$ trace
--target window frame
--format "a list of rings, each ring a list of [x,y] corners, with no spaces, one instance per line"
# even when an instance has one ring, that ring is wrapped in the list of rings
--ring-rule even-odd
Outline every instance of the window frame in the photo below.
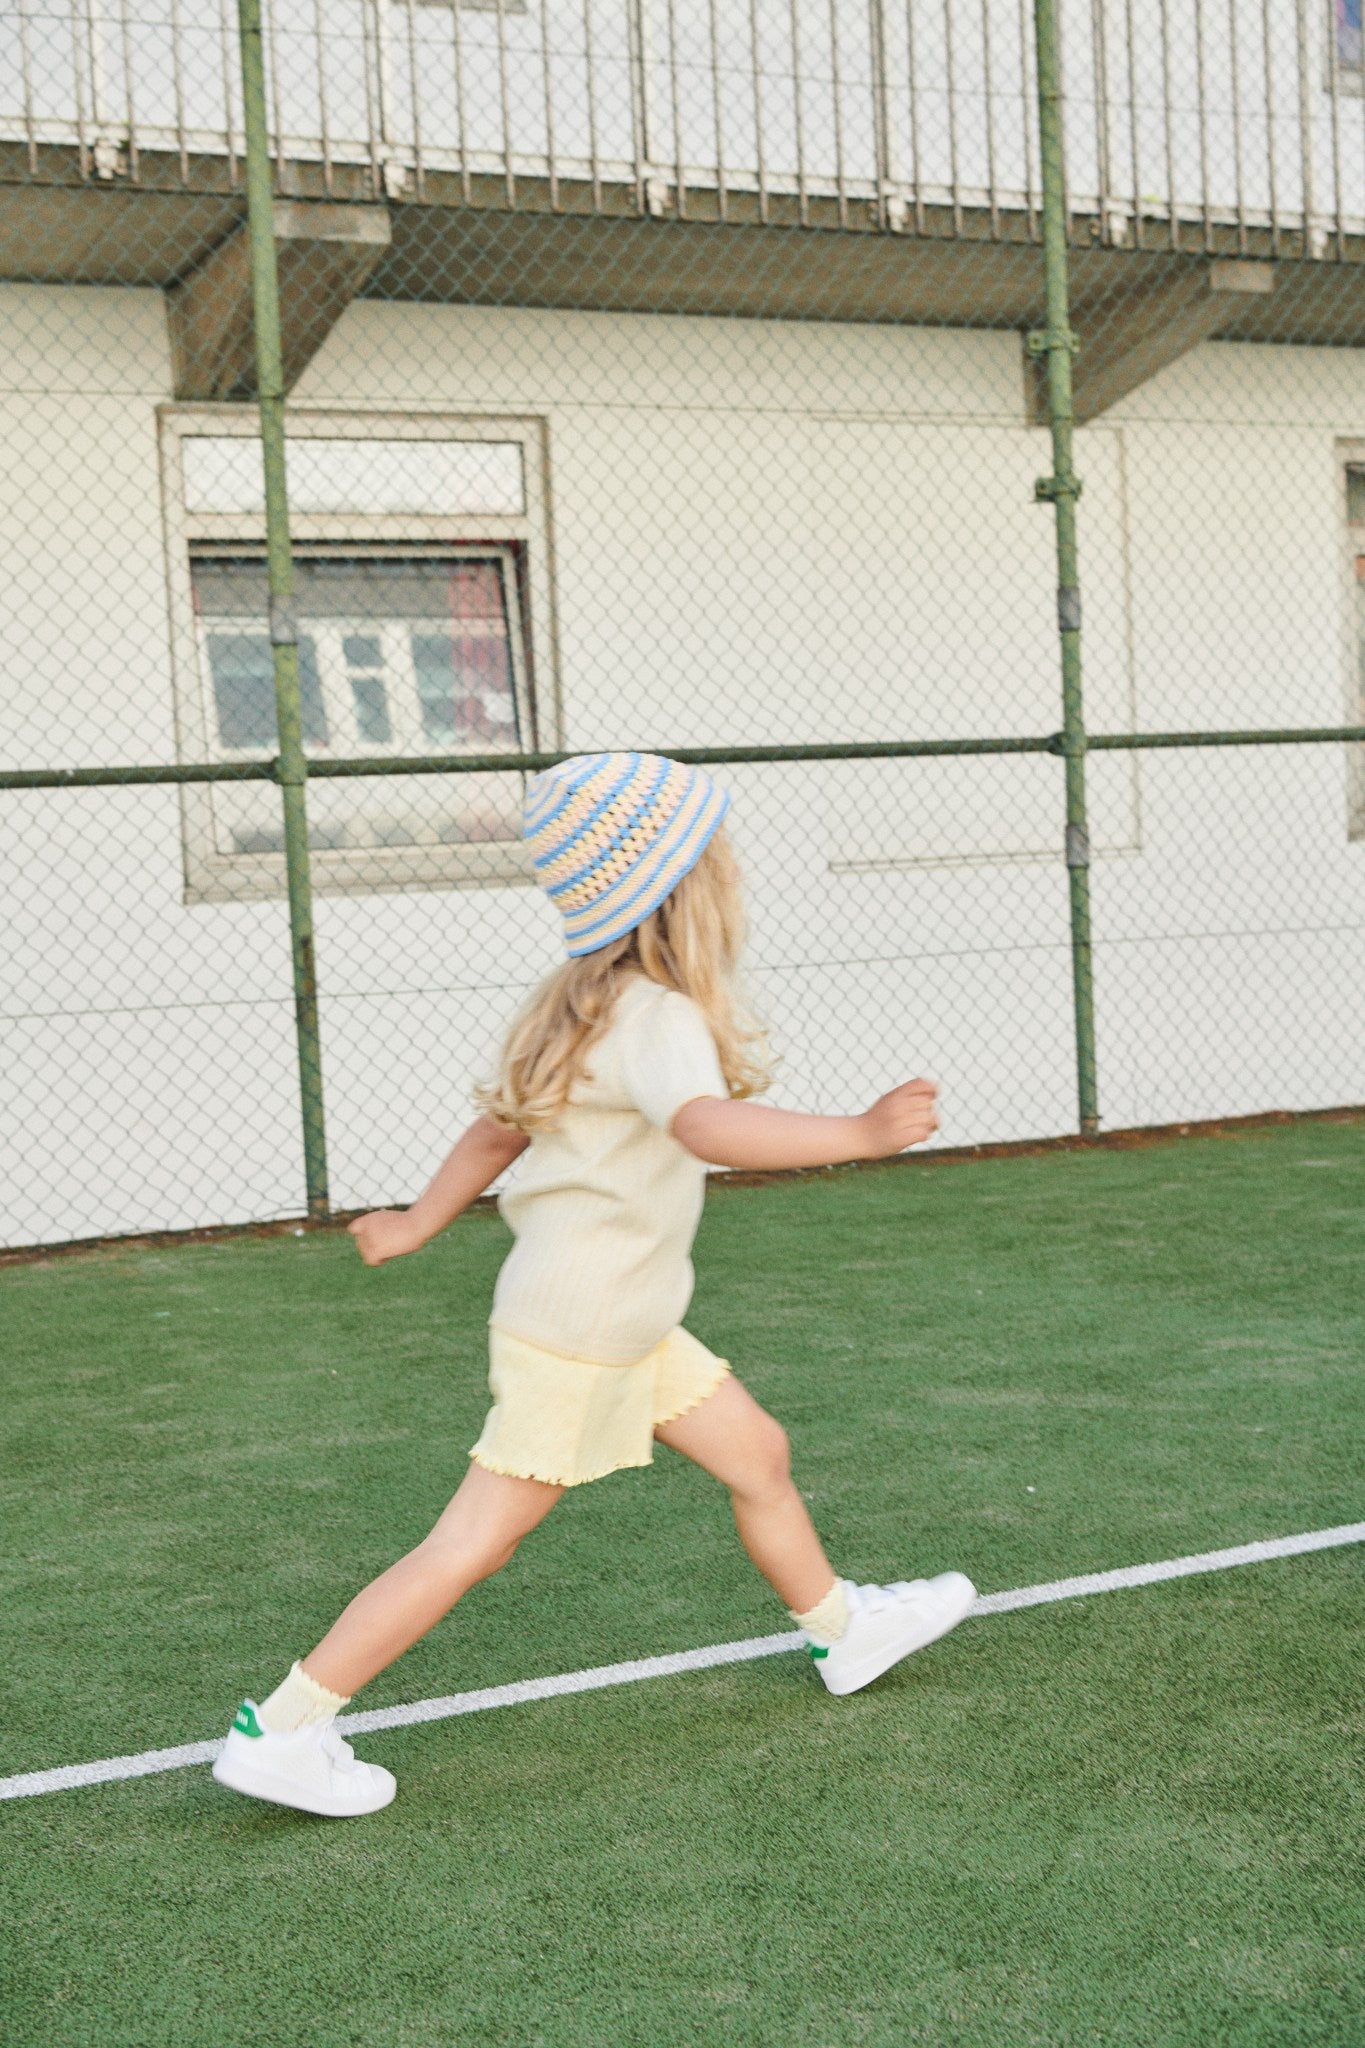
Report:
[[[556,750],[562,728],[548,479],[548,433],[544,419],[524,416],[364,412],[289,407],[285,427],[289,438],[516,442],[520,445],[525,502],[521,514],[310,513],[291,510],[291,536],[299,553],[401,558],[465,550],[491,552],[507,564],[504,575],[518,714],[527,751]],[[211,730],[191,576],[191,556],[264,550],[264,514],[191,512],[184,499],[184,440],[203,436],[260,439],[256,407],[185,403],[158,407],[177,760],[185,762],[259,757],[258,750],[224,748]],[[509,841],[469,841],[438,845],[315,848],[309,853],[314,893],[352,895],[524,885],[532,879],[521,844]],[[216,844],[213,784],[182,785],[180,800],[185,904],[270,900],[286,896],[287,882],[283,852],[226,853]],[[384,748],[364,746],[360,753],[382,757]]]
[[[1361,580],[1356,567],[1358,557],[1365,557],[1365,520],[1354,522],[1350,515],[1350,470],[1365,472],[1365,441],[1339,441],[1337,445],[1338,499],[1341,521],[1341,578],[1343,634],[1343,722],[1348,725],[1365,724],[1365,630],[1361,618]],[[1365,841],[1365,743],[1347,742],[1345,748],[1347,775],[1347,837],[1350,842]]]

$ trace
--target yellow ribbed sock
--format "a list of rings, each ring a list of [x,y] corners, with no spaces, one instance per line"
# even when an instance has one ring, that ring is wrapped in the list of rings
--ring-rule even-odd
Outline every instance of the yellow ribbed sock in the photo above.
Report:
[[[849,1623],[849,1608],[844,1583],[836,1578],[830,1590],[815,1607],[804,1613],[788,1610],[793,1619],[816,1647],[830,1647],[843,1637]]]
[[[341,1696],[320,1685],[302,1670],[300,1663],[295,1660],[286,1679],[257,1707],[257,1717],[262,1725],[273,1732],[284,1733],[330,1718],[348,1703],[349,1696]]]

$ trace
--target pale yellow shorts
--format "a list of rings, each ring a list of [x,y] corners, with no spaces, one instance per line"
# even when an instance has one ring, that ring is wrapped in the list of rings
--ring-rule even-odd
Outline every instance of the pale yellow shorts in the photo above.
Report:
[[[490,1388],[495,1401],[470,1456],[489,1471],[566,1486],[589,1482],[620,1468],[651,1464],[654,1428],[678,1418],[705,1400],[729,1374],[730,1366],[679,1326],[639,1360],[627,1366],[589,1363],[560,1356],[494,1327],[490,1329]]]

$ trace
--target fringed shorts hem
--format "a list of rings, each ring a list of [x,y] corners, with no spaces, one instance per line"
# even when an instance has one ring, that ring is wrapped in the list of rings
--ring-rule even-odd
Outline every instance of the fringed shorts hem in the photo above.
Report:
[[[668,1413],[657,1416],[654,1425],[656,1429],[680,1419],[702,1404],[721,1384],[732,1373],[728,1361],[716,1360],[717,1369],[707,1384]]]
[[[476,1444],[469,1454],[471,1462],[496,1475],[522,1479],[567,1488],[591,1483],[616,1471],[648,1466],[653,1458],[625,1460],[595,1472],[568,1476],[564,1474],[517,1469],[495,1461]]]
[[[622,1469],[651,1464],[655,1430],[681,1418],[708,1398],[729,1374],[731,1368],[680,1326],[643,1357],[629,1366],[593,1364],[561,1356],[495,1327],[490,1330],[490,1388],[495,1401],[469,1457],[489,1472],[564,1487],[589,1483]]]

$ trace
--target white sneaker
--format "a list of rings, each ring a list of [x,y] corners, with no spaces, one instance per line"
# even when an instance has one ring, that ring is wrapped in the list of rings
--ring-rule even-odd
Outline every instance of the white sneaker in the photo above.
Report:
[[[960,1572],[946,1572],[928,1581],[900,1582],[887,1586],[844,1584],[851,1615],[843,1638],[829,1647],[809,1645],[810,1654],[829,1692],[846,1696],[870,1684],[896,1663],[947,1633],[964,1618],[977,1596],[972,1582]]]
[[[214,1780],[239,1792],[329,1818],[366,1815],[386,1807],[396,1795],[396,1779],[387,1769],[356,1760],[352,1747],[341,1738],[331,1718],[284,1734],[260,1725],[255,1702],[246,1699],[235,1718],[223,1748],[212,1768]]]

